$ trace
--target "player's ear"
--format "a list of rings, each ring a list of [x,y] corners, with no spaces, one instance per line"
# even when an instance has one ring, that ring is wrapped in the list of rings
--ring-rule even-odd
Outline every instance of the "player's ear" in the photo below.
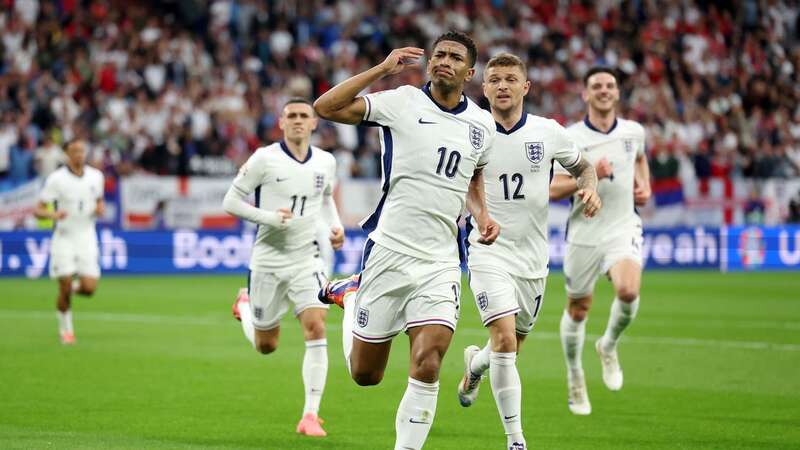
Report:
[[[284,116],[282,113],[279,119],[278,124],[280,130],[283,131],[285,127],[284,120]]]
[[[476,71],[474,67],[468,69],[465,79],[465,82],[470,82],[473,77]]]
[[[584,102],[588,102],[589,96],[588,89],[584,88],[582,91],[581,95],[582,99]]]
[[[530,80],[526,80],[523,86],[524,92],[523,91],[523,96],[526,96],[529,92],[531,85],[531,84]]]
[[[317,129],[319,120],[315,113],[312,118],[311,125],[311,130],[313,131]]]

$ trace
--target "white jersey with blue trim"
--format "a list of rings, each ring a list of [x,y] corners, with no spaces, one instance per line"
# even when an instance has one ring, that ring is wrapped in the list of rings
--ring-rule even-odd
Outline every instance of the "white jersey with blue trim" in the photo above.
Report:
[[[468,188],[475,170],[486,165],[490,149],[495,137],[495,125],[491,114],[479,107],[464,95],[455,109],[449,110],[437,104],[432,98],[429,84],[420,89],[409,85],[364,96],[367,105],[363,124],[381,127],[380,132],[383,166],[382,185],[383,195],[374,213],[362,222],[362,228],[368,232],[371,240],[396,252],[427,260],[455,262],[459,260],[458,220],[464,209]]]
[[[253,248],[250,263],[250,270],[272,272],[291,267],[312,264],[318,249],[315,243],[318,224],[322,219],[321,212],[324,196],[331,194],[336,171],[336,161],[332,155],[316,147],[311,146],[304,161],[297,160],[291,153],[285,143],[281,141],[256,150],[242,167],[233,182],[233,187],[245,196],[255,192],[255,206],[270,211],[286,208],[293,212],[293,217],[285,228],[259,225]]]
[[[541,278],[547,276],[549,256],[548,235],[548,219],[549,187],[553,172],[554,161],[558,161],[563,167],[573,167],[581,161],[581,153],[568,136],[565,129],[554,120],[524,113],[518,123],[508,131],[497,123],[497,134],[491,160],[484,170],[486,197],[489,214],[500,225],[501,233],[492,246],[478,244],[479,232],[468,218],[468,261],[471,268],[486,266],[496,267],[522,278]]]
[[[63,211],[67,214],[63,219],[57,221],[53,232],[54,239],[65,239],[83,242],[96,242],[96,217],[95,213],[98,200],[103,198],[104,192],[104,176],[102,172],[86,164],[80,177],[67,166],[62,166],[50,174],[46,179],[39,196],[40,201],[54,204],[54,210]]]
[[[635,210],[633,193],[636,161],[637,157],[645,154],[645,130],[638,122],[617,118],[609,131],[604,133],[595,128],[587,119],[569,126],[567,130],[571,138],[583,152],[585,156],[593,165],[602,158],[606,158],[613,167],[613,176],[598,181],[598,193],[603,204],[599,212],[592,218],[586,218],[583,214],[583,203],[573,196],[571,209],[567,225],[567,241],[574,244],[593,246],[627,233],[634,228],[642,226],[641,219]]]

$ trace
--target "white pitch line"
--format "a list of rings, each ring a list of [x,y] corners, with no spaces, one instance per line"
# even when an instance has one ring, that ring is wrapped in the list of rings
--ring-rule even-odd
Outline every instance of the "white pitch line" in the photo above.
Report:
[[[740,341],[673,337],[665,336],[658,337],[650,336],[628,336],[623,337],[625,343],[641,345],[669,345],[689,347],[707,347],[752,350],[767,350],[791,352],[800,352],[800,344],[765,342],[767,341]],[[211,317],[178,315],[173,316],[144,314],[124,313],[82,312],[75,319],[83,321],[118,322],[181,325],[211,326],[231,322],[228,317]],[[52,319],[56,314],[43,311],[28,311],[0,310],[0,319]],[[464,335],[483,337],[489,336],[485,328],[458,327],[456,333]],[[554,332],[535,331],[528,337],[537,340],[560,340],[559,334]],[[340,330],[341,326],[337,324],[328,324],[327,328],[331,330]],[[600,335],[587,335],[588,340],[598,339]]]

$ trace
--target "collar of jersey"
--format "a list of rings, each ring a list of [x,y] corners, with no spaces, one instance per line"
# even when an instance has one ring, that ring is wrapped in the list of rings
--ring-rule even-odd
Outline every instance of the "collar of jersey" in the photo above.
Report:
[[[513,133],[518,130],[525,125],[527,118],[527,112],[523,110],[522,115],[520,119],[511,129],[507,130],[498,122],[495,122],[496,126],[497,132],[504,134],[509,135]]]
[[[285,143],[285,141],[281,140],[280,142],[280,146],[284,153],[285,153],[292,159],[296,161],[301,164],[303,164],[309,161],[312,155],[312,149],[310,145],[305,160],[301,161],[294,156],[288,148],[288,147]]]
[[[68,164],[66,164],[64,165],[69,173],[78,178],[82,178],[84,177],[82,176],[86,174],[86,167],[84,167],[83,173],[80,175],[79,175],[75,172],[72,169]]]
[[[609,134],[617,127],[618,123],[616,116],[613,123],[608,132],[604,132],[598,129],[590,122],[588,114],[584,117],[584,124],[590,129],[594,131],[599,133],[608,135]]]
[[[431,83],[429,80],[421,89],[426,95],[440,110],[453,114],[458,114],[466,110],[468,105],[468,101],[466,96],[462,93],[461,101],[459,103],[455,108],[449,109],[439,104],[433,97],[431,93],[430,88]]]

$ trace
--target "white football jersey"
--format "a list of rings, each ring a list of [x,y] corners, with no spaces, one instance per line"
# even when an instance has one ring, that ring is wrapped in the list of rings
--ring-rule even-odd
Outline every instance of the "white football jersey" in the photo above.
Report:
[[[381,126],[380,133],[383,166],[382,183],[383,194],[374,213],[362,222],[362,228],[369,233],[370,239],[391,250],[421,259],[450,262],[459,260],[458,227],[457,223],[464,208],[469,184],[475,169],[485,165],[496,133],[492,115],[464,96],[454,109],[447,110],[433,101],[429,84],[420,89],[409,85],[367,95],[364,125]]]
[[[96,241],[96,219],[95,212],[98,199],[102,199],[104,194],[104,176],[102,172],[85,164],[82,176],[78,176],[67,166],[63,166],[57,169],[47,177],[42,190],[39,195],[40,201],[54,204],[55,210],[67,212],[65,218],[57,221],[55,225],[54,234],[54,239],[63,239]]]
[[[468,237],[467,246],[469,267],[494,266],[522,278],[542,278],[548,275],[548,220],[549,186],[553,172],[554,159],[565,167],[572,167],[581,161],[580,151],[569,138],[564,128],[554,120],[524,113],[519,122],[511,129],[507,131],[497,123],[497,135],[491,160],[484,170],[486,199],[490,215],[501,226],[501,233],[493,245],[488,246],[477,243],[480,233],[469,218],[467,225]]]
[[[581,122],[575,123],[567,128],[570,137],[583,152],[585,156],[593,165],[599,160],[605,157],[613,166],[613,177],[599,180],[598,193],[602,202],[602,209],[592,218],[587,219],[583,214],[583,204],[575,197],[571,198],[572,205],[567,225],[566,238],[568,242],[583,245],[597,245],[628,232],[633,228],[641,226],[641,220],[634,208],[634,176],[637,156],[645,154],[645,130],[638,122],[617,118],[609,133],[603,133],[592,126],[587,117]]]
[[[282,141],[256,150],[242,167],[233,182],[233,186],[245,195],[255,192],[255,206],[270,211],[286,208],[294,213],[286,228],[259,226],[253,248],[250,265],[250,270],[272,272],[294,265],[301,266],[311,264],[318,251],[315,242],[324,196],[331,194],[337,163],[332,155],[316,147],[310,147],[305,161],[298,161]]]

